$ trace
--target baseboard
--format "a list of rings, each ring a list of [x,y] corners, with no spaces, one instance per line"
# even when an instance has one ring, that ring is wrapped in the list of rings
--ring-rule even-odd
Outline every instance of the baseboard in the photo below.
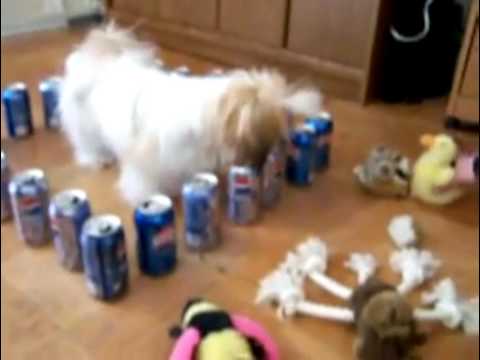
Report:
[[[2,24],[1,33],[1,38],[19,34],[45,30],[49,30],[53,29],[64,28],[68,26],[68,21],[65,15],[61,14],[56,14],[58,15],[47,16],[37,19],[35,19],[27,23],[23,24]]]
[[[105,20],[105,16],[101,13],[92,13],[90,14],[80,14],[76,16],[71,17],[68,21],[68,25],[72,27],[81,27],[88,26],[96,24],[100,24],[104,22]]]

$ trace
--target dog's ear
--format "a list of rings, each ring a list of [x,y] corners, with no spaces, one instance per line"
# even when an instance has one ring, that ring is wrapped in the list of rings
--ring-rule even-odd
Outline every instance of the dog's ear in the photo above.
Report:
[[[255,82],[239,81],[231,86],[226,92],[219,103],[218,114],[219,128],[221,132],[220,137],[224,145],[233,149],[235,153],[235,162],[245,164],[257,166],[263,162],[272,146],[286,135],[286,118],[284,110],[273,98],[268,96]]]

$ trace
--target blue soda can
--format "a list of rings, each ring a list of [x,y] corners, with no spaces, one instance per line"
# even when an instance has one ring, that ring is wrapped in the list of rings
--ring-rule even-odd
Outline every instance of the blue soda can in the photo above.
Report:
[[[261,186],[262,184],[261,194],[262,206],[266,208],[272,208],[279,203],[285,180],[286,156],[286,144],[283,142],[279,142],[272,150],[268,156],[262,170]]]
[[[116,299],[125,294],[128,289],[129,283],[129,274],[124,229],[121,221],[118,217],[111,215],[104,215],[90,218],[83,227],[81,238],[81,247],[87,287],[92,296],[102,300],[108,301]]]
[[[140,270],[145,274],[152,276],[161,276],[172,272],[176,266],[177,260],[176,235],[175,224],[175,213],[172,200],[168,197],[161,195],[156,195],[137,208],[134,215],[138,238],[137,241],[137,251]]]
[[[250,166],[233,166],[230,170],[229,174],[228,203],[228,212],[230,220],[234,223],[240,225],[245,225],[250,224],[257,220],[259,216],[260,194],[260,178],[257,170]]]
[[[34,131],[32,117],[30,98],[28,90],[24,83],[15,83],[5,89],[2,94],[2,99],[4,103],[7,126],[10,137],[17,139],[24,138],[32,135]]]
[[[9,187],[9,191],[16,224],[19,235],[27,245],[34,247],[44,245],[50,242],[51,238],[50,226],[48,213],[49,201],[49,190],[47,181],[44,172],[38,169],[32,169],[23,172],[15,176],[11,181]]]
[[[12,215],[12,211],[10,197],[8,189],[11,177],[11,172],[6,155],[2,150],[1,152],[1,220],[2,222],[10,219]]]
[[[290,142],[288,148],[287,171],[287,178],[290,183],[299,186],[308,186],[312,184],[314,179],[315,133],[314,129],[309,125],[305,124],[292,131],[290,135]]]
[[[39,85],[39,90],[42,97],[44,116],[45,127],[49,129],[59,129],[61,125],[59,106],[61,79],[57,77],[53,77],[42,81]]]
[[[218,246],[221,240],[220,227],[220,222],[221,218],[219,206],[219,183],[218,179],[215,175],[208,173],[196,175],[193,179],[184,185],[182,191],[184,215],[185,227],[185,239],[188,248],[193,251],[201,251],[210,250]]]
[[[69,190],[57,194],[51,201],[49,209],[49,213],[55,248],[56,248],[60,264],[69,271],[83,271],[83,266],[80,241],[81,232],[84,225],[91,216],[91,207],[86,192],[79,190]]]
[[[333,131],[334,126],[332,121],[331,114],[325,112],[316,117],[306,119],[306,123],[311,126],[315,129],[316,142],[315,159],[315,167],[317,171],[324,170],[328,168],[330,164],[331,148],[331,138]]]

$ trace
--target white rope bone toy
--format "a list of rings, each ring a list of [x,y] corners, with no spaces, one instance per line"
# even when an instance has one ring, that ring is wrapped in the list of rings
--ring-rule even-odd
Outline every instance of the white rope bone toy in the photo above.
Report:
[[[261,281],[261,285],[256,300],[256,304],[274,304],[278,305],[278,314],[280,318],[290,317],[297,314],[301,314],[316,317],[322,319],[349,323],[353,322],[353,314],[350,309],[326,306],[306,301],[303,289],[303,281],[296,278],[284,270],[279,270],[273,272]]]
[[[446,327],[450,329],[455,329],[462,328],[465,333],[469,335],[477,335],[479,332],[479,299],[467,300],[460,299],[457,294],[457,289],[452,279],[445,279],[436,286],[431,293],[425,293],[423,296],[423,304],[434,307],[431,309],[416,309],[415,314],[416,318],[423,321],[441,322]]]
[[[435,258],[431,252],[423,250],[419,250],[414,248],[408,248],[393,253],[390,259],[390,264],[393,271],[402,275],[402,283],[397,287],[398,293],[405,295],[410,293],[417,288],[422,285],[428,280],[434,277],[441,265],[441,261]]]
[[[305,280],[308,278],[324,290],[346,301],[350,300],[353,294],[353,290],[328,277],[326,273],[328,265],[328,250],[326,244],[318,238],[312,237],[297,247],[295,252],[288,253],[286,260],[280,264],[279,268],[261,280],[256,302],[258,304],[274,304],[278,306],[278,315],[283,318],[301,314],[321,319],[353,324],[355,318],[351,308],[322,305],[307,301],[303,289]],[[453,280],[447,279],[439,283],[432,293],[424,295],[424,305],[433,305],[433,309],[421,308],[415,310],[415,316],[418,321],[439,322],[451,330],[462,327],[465,333],[474,335],[479,333],[479,303],[478,299],[467,301],[459,299]],[[404,249],[392,255],[391,264],[394,270],[402,274],[403,280],[398,289],[400,293],[406,294],[433,277],[441,263],[429,251],[420,251],[416,249]],[[347,268],[357,273],[359,286],[365,283],[368,279],[374,276],[379,264],[373,255],[354,253],[345,264]]]

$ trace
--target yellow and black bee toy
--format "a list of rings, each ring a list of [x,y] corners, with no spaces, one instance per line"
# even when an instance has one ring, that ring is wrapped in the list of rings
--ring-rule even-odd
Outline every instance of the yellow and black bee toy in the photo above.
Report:
[[[182,325],[171,329],[171,336],[177,339],[174,349],[169,360],[279,360],[279,352],[277,346],[263,327],[257,323],[243,316],[229,314],[215,305],[201,299],[195,299],[188,302],[182,313]]]

